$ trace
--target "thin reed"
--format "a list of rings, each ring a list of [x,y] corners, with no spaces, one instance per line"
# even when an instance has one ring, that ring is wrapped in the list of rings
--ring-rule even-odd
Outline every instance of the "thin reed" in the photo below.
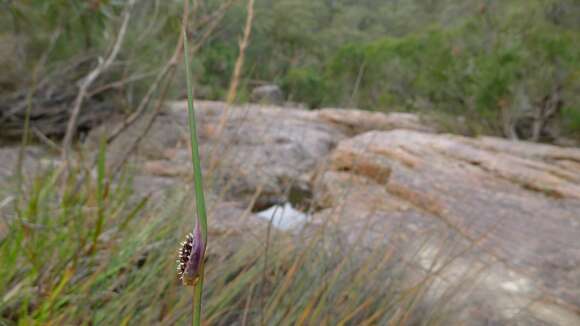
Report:
[[[184,25],[184,59],[186,72],[188,103],[188,117],[191,147],[191,156],[194,179],[194,188],[196,203],[197,215],[194,219],[194,237],[199,230],[198,226],[201,230],[201,241],[203,248],[201,251],[201,263],[199,267],[199,280],[195,281],[194,288],[193,325],[197,326],[201,325],[201,313],[204,275],[204,261],[205,249],[207,245],[207,220],[206,207],[203,189],[200,154],[199,153],[198,139],[193,98],[192,74],[190,65],[188,39],[186,30]]]

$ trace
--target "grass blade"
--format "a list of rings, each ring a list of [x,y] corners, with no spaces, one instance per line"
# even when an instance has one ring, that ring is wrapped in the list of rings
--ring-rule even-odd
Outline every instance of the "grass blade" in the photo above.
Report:
[[[194,186],[197,214],[197,219],[194,219],[194,224],[199,223],[201,230],[202,240],[207,249],[207,221],[205,201],[203,188],[200,157],[194,105],[193,98],[193,89],[191,77],[191,70],[188,52],[188,39],[186,30],[184,25],[184,59],[186,72],[188,103],[188,117],[191,145],[191,150],[192,164],[194,179]],[[193,325],[201,325],[201,304],[203,291],[204,267],[202,262],[199,280],[195,285],[194,294],[193,321]]]

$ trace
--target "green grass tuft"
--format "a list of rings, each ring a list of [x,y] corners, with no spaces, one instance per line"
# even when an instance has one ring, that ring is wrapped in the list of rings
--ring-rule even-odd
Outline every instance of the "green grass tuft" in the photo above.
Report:
[[[0,242],[0,325],[30,324],[170,325],[187,323],[190,319],[192,299],[189,291],[183,291],[179,280],[174,276],[174,246],[188,233],[182,226],[191,224],[190,196],[179,191],[152,202],[133,194],[128,176],[117,182],[86,180],[77,191],[59,195],[56,171],[49,171],[34,179],[25,190],[27,197],[19,201],[13,209],[4,208],[0,212],[9,229]],[[395,324],[449,325],[452,321],[450,300],[435,301],[427,295],[432,282],[428,277],[414,284],[408,282],[409,271],[394,250],[388,244],[375,244],[372,249],[354,246],[345,251],[329,233],[316,232],[304,238],[282,233],[272,234],[266,260],[263,235],[254,230],[257,236],[238,235],[214,236],[209,249],[204,297],[204,323],[214,325],[246,324],[286,325],[298,323],[336,325]],[[96,226],[103,215],[102,230],[94,246],[93,241]],[[99,182],[110,185],[105,195],[98,195]]]

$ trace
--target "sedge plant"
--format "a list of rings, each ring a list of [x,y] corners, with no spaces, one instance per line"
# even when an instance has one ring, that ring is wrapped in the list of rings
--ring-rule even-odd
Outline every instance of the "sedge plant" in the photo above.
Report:
[[[194,188],[197,213],[194,219],[194,229],[193,233],[189,234],[186,239],[182,244],[179,254],[178,263],[178,273],[184,285],[193,287],[193,315],[192,324],[195,326],[201,325],[201,312],[204,274],[204,259],[207,240],[207,218],[205,201],[203,189],[201,167],[198,142],[195,113],[193,97],[193,88],[191,78],[191,70],[188,52],[188,36],[184,27],[184,59],[186,72],[186,76],[188,101],[188,118],[191,146],[191,154],[194,179]]]

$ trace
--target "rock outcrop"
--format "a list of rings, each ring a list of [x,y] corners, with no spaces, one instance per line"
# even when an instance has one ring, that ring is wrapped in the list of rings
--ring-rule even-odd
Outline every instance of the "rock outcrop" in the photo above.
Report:
[[[412,246],[424,234],[438,234],[443,236],[419,251],[420,265],[446,250],[449,257],[457,257],[442,274],[458,274],[468,268],[486,267],[481,287],[470,293],[470,301],[476,297],[490,305],[488,310],[474,309],[473,314],[485,314],[492,322],[506,322],[518,315],[537,319],[548,324],[572,325],[580,322],[580,237],[580,150],[508,141],[489,137],[473,139],[449,135],[437,135],[405,130],[386,132],[369,132],[341,141],[331,155],[328,167],[316,178],[314,191],[320,210],[313,218],[318,223],[328,223],[329,218],[352,234],[372,224],[366,238],[374,240],[383,238],[404,250]],[[557,318],[546,311],[558,311]]]
[[[256,103],[276,105],[281,105],[284,101],[284,95],[282,91],[279,86],[272,84],[268,84],[270,85],[265,85],[259,86],[253,89],[251,93],[251,100]]]
[[[433,274],[436,279],[431,287],[433,294],[460,285],[469,287],[469,291],[456,291],[455,300],[466,308],[462,310],[470,324],[580,325],[580,149],[509,141],[492,137],[470,138],[439,133],[414,115],[401,113],[382,114],[355,110],[327,109],[312,111],[253,105],[227,108],[224,103],[200,101],[197,105],[205,179],[215,208],[217,233],[236,229],[236,220],[230,216],[250,216],[257,230],[260,224],[251,211],[294,200],[310,216],[312,229],[327,225],[343,235],[340,245],[356,242],[371,247],[379,241],[390,244],[401,256],[417,275]],[[189,181],[191,177],[188,145],[186,103],[169,103],[167,110],[158,117],[136,153],[136,162],[140,168],[136,186],[147,191]],[[140,123],[116,140],[109,149],[112,159],[121,154],[132,141],[141,134],[145,123]],[[98,139],[98,129],[88,139]]]
[[[404,128],[412,130],[429,131],[433,129],[421,124],[417,116],[397,113],[390,115],[354,110],[328,109],[317,111],[296,110],[270,106],[248,105],[228,109],[223,102],[198,101],[196,105],[205,171],[208,176],[207,184],[212,186],[228,200],[240,200],[247,202],[256,197],[256,208],[286,201],[290,191],[305,189],[311,172],[327,157],[339,141],[366,130],[390,130]],[[191,177],[187,130],[187,104],[183,102],[169,103],[167,110],[157,118],[139,149],[139,156],[142,160],[145,173],[161,177]],[[110,151],[113,157],[122,155],[133,140],[141,135],[146,123],[144,121],[126,132],[110,146]],[[93,132],[88,140],[94,144],[98,143],[100,133],[109,130],[111,126],[104,126]]]

